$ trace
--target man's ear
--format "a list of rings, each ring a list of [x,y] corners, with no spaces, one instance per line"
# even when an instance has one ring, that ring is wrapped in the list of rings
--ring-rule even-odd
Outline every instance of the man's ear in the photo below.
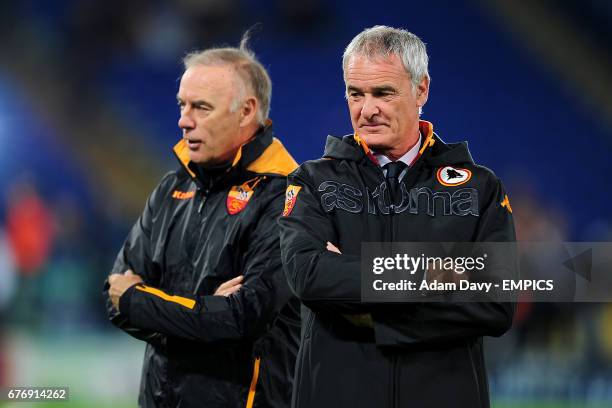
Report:
[[[256,120],[257,113],[258,109],[258,100],[254,97],[247,97],[243,103],[240,108],[240,127],[245,127],[249,125]]]
[[[420,108],[424,106],[428,99],[429,88],[430,80],[428,77],[424,77],[421,82],[420,82],[416,88],[416,96],[417,106]]]

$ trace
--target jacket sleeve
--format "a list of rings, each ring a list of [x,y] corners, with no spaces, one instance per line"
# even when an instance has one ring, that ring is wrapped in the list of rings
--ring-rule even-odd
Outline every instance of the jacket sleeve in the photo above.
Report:
[[[132,269],[137,274],[141,276],[146,283],[154,285],[159,282],[160,270],[152,263],[152,239],[151,235],[154,221],[165,195],[168,191],[168,186],[172,178],[172,173],[168,173],[162,180],[150,196],[141,215],[133,226],[120,251],[111,270],[111,274],[117,273],[122,274],[128,269]],[[143,330],[130,324],[124,314],[118,312],[112,305],[108,291],[110,286],[107,278],[104,283],[103,294],[105,298],[108,317],[111,323],[136,338],[154,344],[158,344],[163,341],[163,337],[159,332],[148,330]]]
[[[372,313],[376,342],[380,346],[406,346],[414,344],[430,342],[441,342],[459,338],[477,337],[486,335],[501,336],[511,327],[514,311],[514,303],[489,301],[491,302],[434,302],[384,306]],[[474,242],[516,242],[515,231],[509,201],[499,180],[495,179],[485,195],[486,203],[479,222]]]
[[[327,242],[338,243],[338,238],[331,218],[322,208],[313,185],[301,169],[299,169],[289,176],[285,210],[279,221],[280,228],[282,260],[289,284],[292,290],[301,301],[310,308],[342,313],[364,312],[366,306],[361,304],[360,256],[334,253],[326,249]],[[297,191],[294,198],[289,197],[290,191]]]
[[[290,292],[282,272],[278,231],[276,220],[282,209],[282,182],[281,187],[277,189],[263,207],[261,215],[256,225],[248,237],[248,246],[243,254],[235,253],[239,257],[244,257],[243,283],[239,291],[227,297],[223,296],[168,293],[148,285],[135,285],[128,289],[120,298],[120,310],[131,326],[193,341],[210,342],[222,340],[238,340],[249,337],[254,337],[265,331],[277,313],[290,297]]]

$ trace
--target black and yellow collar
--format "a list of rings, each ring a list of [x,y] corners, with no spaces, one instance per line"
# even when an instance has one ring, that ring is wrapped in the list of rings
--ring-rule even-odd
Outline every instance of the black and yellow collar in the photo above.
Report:
[[[298,164],[278,139],[274,137],[272,129],[272,123],[268,120],[265,126],[260,129],[252,139],[240,147],[233,160],[230,169],[237,168],[241,168],[253,173],[286,176],[297,168]],[[182,138],[174,147],[174,152],[182,165],[192,178],[196,178],[196,175],[191,166],[195,165],[190,162],[187,142]]]
[[[419,129],[422,135],[426,135],[415,161],[422,155],[427,148],[434,145],[435,141],[433,130],[433,125],[431,122],[420,120],[419,123]],[[358,146],[362,148],[367,157],[376,164],[378,165],[378,162],[374,155],[367,145],[365,141],[355,133],[353,137]]]

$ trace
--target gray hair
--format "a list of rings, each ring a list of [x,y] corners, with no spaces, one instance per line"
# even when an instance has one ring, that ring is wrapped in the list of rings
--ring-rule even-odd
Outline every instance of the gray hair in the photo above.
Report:
[[[250,36],[250,30],[244,33],[238,48],[232,47],[214,48],[193,52],[186,55],[183,60],[185,70],[198,65],[210,66],[221,65],[228,65],[232,66],[240,79],[242,83],[240,88],[230,108],[232,111],[236,111],[245,98],[248,89],[253,93],[259,103],[257,114],[257,119],[258,123],[263,125],[266,121],[269,115],[272,87],[270,78],[266,70],[258,60],[255,55],[248,47],[248,43]]]
[[[355,55],[361,55],[368,58],[381,57],[388,57],[392,55],[396,55],[400,58],[407,73],[410,75],[413,86],[413,91],[418,86],[425,77],[430,79],[428,71],[428,57],[425,44],[414,34],[406,30],[394,28],[386,26],[379,25],[366,29],[353,38],[347,47],[343,55],[343,71],[345,76],[348,63],[351,57]]]

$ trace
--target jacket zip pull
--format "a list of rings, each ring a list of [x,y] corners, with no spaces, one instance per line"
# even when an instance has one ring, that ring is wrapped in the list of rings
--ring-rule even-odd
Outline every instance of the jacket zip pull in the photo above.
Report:
[[[204,191],[203,194],[201,202],[199,205],[198,210],[198,214],[201,214],[203,207],[207,199],[207,194],[206,196],[207,191]]]

